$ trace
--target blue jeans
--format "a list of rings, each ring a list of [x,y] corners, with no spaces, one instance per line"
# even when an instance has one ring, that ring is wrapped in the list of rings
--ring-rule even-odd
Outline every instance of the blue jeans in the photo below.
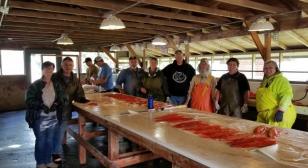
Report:
[[[34,122],[34,124],[33,131],[36,138],[35,143],[35,153],[34,151],[35,159],[38,165],[43,164],[47,164],[52,162],[52,160],[51,155],[52,157],[53,140],[57,123],[56,115],[43,113],[45,114],[41,115],[39,119]]]
[[[186,100],[186,96],[170,96],[170,98],[172,105],[180,105],[184,104]]]
[[[52,153],[54,154],[58,154],[62,156],[63,158],[63,151],[62,144],[65,137],[64,137],[67,127],[67,122],[69,121],[65,120],[63,120],[57,124],[54,138],[53,143],[53,149]]]

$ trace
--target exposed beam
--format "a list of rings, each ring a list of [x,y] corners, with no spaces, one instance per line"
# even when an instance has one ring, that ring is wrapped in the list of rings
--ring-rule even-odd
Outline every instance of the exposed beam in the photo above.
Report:
[[[229,50],[225,48],[220,44],[212,40],[213,41],[207,41],[207,45],[210,45],[211,47],[224,52],[226,53],[230,53],[230,50]]]
[[[116,64],[118,64],[118,60],[112,56],[107,48],[102,48],[103,52],[105,52],[108,57]]]
[[[264,35],[264,49],[265,57],[265,61],[271,60],[271,34],[270,32],[266,32]]]
[[[246,36],[243,36],[239,37],[233,37],[237,39],[235,40],[241,41],[239,42],[244,43],[250,46],[255,48],[256,47],[253,41],[251,40]]]
[[[161,52],[156,50],[152,48],[147,48],[145,49],[147,52],[151,52],[151,53],[160,57],[164,56],[166,54],[161,53]]]
[[[253,1],[249,0],[215,0],[217,1],[233,5],[253,9],[270,13],[276,13],[289,11],[285,8],[281,8],[271,5],[270,5],[263,3]]]
[[[247,50],[238,44],[233,42],[234,41],[232,41],[228,39],[221,39],[232,47],[243,52],[247,52]]]
[[[219,16],[227,17],[232,18],[244,20],[245,16],[244,14],[235,12],[218,9],[214,9],[209,7],[201,6],[189,3],[182,2],[169,0],[143,0],[142,3],[150,4],[160,6],[177,9],[189,11],[202,13],[214,15]],[[139,1],[137,0],[131,0],[134,1]]]
[[[194,24],[186,23],[176,21],[166,20],[157,19],[142,17],[136,16],[132,16],[124,14],[118,14],[117,16],[121,19],[134,22],[138,22],[151,24],[158,25],[164,25],[178,27],[192,29],[200,29],[203,27]]]
[[[287,46],[283,43],[280,41],[276,41],[272,39],[272,44],[276,45],[282,49],[285,50],[287,49]]]
[[[204,51],[208,52],[212,54],[216,54],[214,53],[216,52],[208,48],[200,42],[195,42],[191,45],[193,45],[198,48],[202,48],[200,50],[203,52]]]
[[[191,52],[196,53],[202,55],[202,51],[198,49],[193,46],[191,45],[193,44],[189,44],[189,48],[188,52]],[[185,49],[186,51],[187,50],[186,46]],[[187,51],[184,52],[186,53]]]
[[[284,32],[290,36],[290,37],[294,38],[294,39],[307,47],[308,47],[308,41],[294,31],[292,30]]]
[[[205,17],[200,17],[189,15],[182,14],[171,12],[166,12],[159,10],[155,10],[147,8],[139,7],[133,7],[126,10],[125,11],[125,12],[130,13],[140,14],[153,16],[165,18],[169,19],[173,19],[182,20],[200,23],[219,24],[221,24],[225,22],[214,19],[209,19]],[[127,4],[122,4],[110,1],[106,1],[86,0],[88,1],[80,0],[43,0],[45,1],[61,3],[73,5],[83,6],[88,7],[100,9],[104,9],[116,11],[120,10],[127,7],[129,5]]]

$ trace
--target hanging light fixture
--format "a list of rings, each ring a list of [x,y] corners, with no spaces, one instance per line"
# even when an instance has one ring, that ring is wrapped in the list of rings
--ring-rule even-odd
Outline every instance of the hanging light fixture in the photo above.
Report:
[[[167,45],[167,40],[165,38],[159,36],[155,37],[152,41],[152,45],[163,46],[163,45]]]
[[[271,22],[270,22],[265,18],[260,18],[258,19],[254,22],[250,25],[252,26],[250,26],[248,31],[267,31],[274,30],[274,27]]]
[[[61,37],[57,39],[57,44],[60,45],[73,45],[74,44],[71,38],[69,38],[67,34],[63,33],[62,35],[61,33]]]
[[[112,45],[109,50],[114,52],[121,51],[121,48],[117,45]]]
[[[122,29],[126,28],[126,27],[122,21],[122,20],[117,17],[114,15],[109,15],[108,17],[103,20],[100,26],[100,29],[109,30],[115,30]]]

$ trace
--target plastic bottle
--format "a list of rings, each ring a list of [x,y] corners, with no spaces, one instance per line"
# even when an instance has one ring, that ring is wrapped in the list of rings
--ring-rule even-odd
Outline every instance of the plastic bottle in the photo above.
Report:
[[[152,95],[150,95],[148,96],[147,105],[148,109],[154,109],[154,99]]]

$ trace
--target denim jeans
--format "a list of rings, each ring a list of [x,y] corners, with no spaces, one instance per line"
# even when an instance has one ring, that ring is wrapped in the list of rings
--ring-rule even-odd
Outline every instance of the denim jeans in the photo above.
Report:
[[[51,112],[48,114],[41,112],[40,118],[34,122],[34,124],[33,131],[36,138],[35,143],[35,153],[34,151],[35,159],[38,165],[43,164],[47,164],[52,162],[52,160],[51,155],[52,157],[53,140],[57,123],[56,112]]]
[[[186,96],[170,96],[170,100],[173,106],[174,105],[180,105],[184,104],[186,100]]]
[[[62,156],[63,158],[63,151],[62,144],[65,137],[64,136],[67,128],[67,124],[68,122],[66,118],[65,120],[63,120],[57,124],[54,138],[53,143],[53,149],[52,153],[54,154],[58,154]]]

